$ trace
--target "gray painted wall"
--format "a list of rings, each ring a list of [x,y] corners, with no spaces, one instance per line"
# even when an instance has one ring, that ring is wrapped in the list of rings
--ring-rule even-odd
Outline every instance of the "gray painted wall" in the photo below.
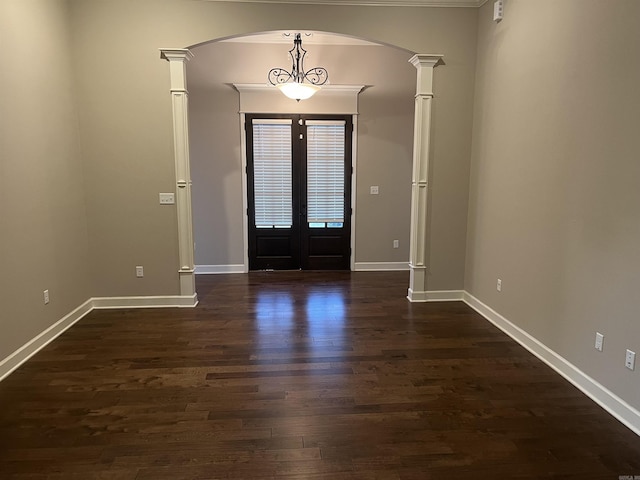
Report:
[[[4,46],[0,74],[0,263],[2,270],[0,277],[0,361],[87,300],[90,295],[88,266],[87,220],[85,205],[82,158],[79,151],[78,120],[74,96],[67,3],[55,0],[3,0],[0,4],[0,45]],[[50,304],[44,305],[43,292],[47,288],[50,294]]]
[[[635,296],[640,282],[640,144],[638,138],[640,103],[636,88],[640,83],[639,29],[640,1],[512,0],[506,3],[504,20],[496,25],[491,20],[491,4],[480,10],[478,57],[465,289],[532,335],[632,405],[640,408],[640,376],[624,367],[625,348],[640,352],[640,324]],[[606,335],[602,354],[593,348],[596,330]],[[496,278],[504,280],[501,294],[496,291]]]

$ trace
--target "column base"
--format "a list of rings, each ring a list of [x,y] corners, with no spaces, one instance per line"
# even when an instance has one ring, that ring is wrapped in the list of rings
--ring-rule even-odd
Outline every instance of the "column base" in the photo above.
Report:
[[[415,266],[410,263],[410,285],[408,290],[407,299],[412,302],[426,302],[428,299],[428,294],[426,286],[427,284],[427,268],[424,266]]]
[[[414,292],[410,287],[408,290],[407,299],[411,302],[425,302],[429,301],[428,296],[428,292],[424,291],[418,292]]]
[[[197,304],[197,295],[195,285],[195,271],[192,269],[188,270],[184,269],[179,270],[180,288],[180,295],[187,297],[193,297]]]

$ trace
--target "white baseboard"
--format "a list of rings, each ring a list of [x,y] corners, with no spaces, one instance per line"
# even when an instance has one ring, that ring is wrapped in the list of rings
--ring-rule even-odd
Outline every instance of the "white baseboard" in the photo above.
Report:
[[[7,357],[0,361],[0,382],[39,351],[87,314],[93,309],[91,298],[51,326],[29,341]]]
[[[246,273],[245,266],[242,264],[232,264],[228,265],[195,265],[195,274],[215,274],[238,273]]]
[[[146,296],[132,297],[105,297],[91,298],[35,337],[11,354],[0,361],[0,382],[34,355],[82,318],[94,309],[142,308],[163,307],[194,307],[198,304],[197,294],[191,296]]]
[[[636,409],[558,354],[469,293],[464,291],[464,302],[541,360],[574,385],[595,402],[635,433],[640,436],[640,412]]]
[[[409,271],[409,265],[408,261],[406,262],[356,262],[354,265],[354,271]]]
[[[419,292],[408,289],[408,293],[407,298],[412,302],[426,302],[449,301],[463,301],[464,292],[461,290],[452,290],[430,291]]]
[[[113,309],[136,308],[182,307],[183,308],[195,307],[198,303],[197,294],[190,296],[134,296],[112,297],[95,297],[91,299],[92,307],[96,309]]]

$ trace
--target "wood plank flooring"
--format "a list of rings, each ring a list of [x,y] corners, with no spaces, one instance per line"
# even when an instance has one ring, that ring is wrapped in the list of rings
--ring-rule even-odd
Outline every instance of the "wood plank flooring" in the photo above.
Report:
[[[198,277],[199,307],[192,309],[103,310],[91,313],[0,384],[0,479],[68,480],[293,479],[467,480],[472,479],[617,479],[622,475],[640,475],[640,439],[597,405],[461,302],[412,304],[405,299],[408,273],[292,272],[265,272]]]

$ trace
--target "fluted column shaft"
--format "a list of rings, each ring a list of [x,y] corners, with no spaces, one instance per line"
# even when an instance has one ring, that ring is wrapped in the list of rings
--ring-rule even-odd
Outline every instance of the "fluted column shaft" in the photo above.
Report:
[[[410,285],[408,291],[408,299],[413,302],[428,301],[427,229],[428,219],[428,202],[431,118],[431,114],[433,98],[433,69],[441,61],[442,55],[416,55],[409,60],[417,68],[417,83],[415,101],[414,137],[411,214],[410,251]]]
[[[180,295],[185,296],[192,296],[197,301],[194,272],[194,251],[192,217],[191,186],[188,128],[188,92],[186,88],[186,62],[192,58],[193,54],[187,49],[161,49],[161,57],[169,62],[171,83],[170,88],[172,99],[176,185],[176,197],[178,232]]]

